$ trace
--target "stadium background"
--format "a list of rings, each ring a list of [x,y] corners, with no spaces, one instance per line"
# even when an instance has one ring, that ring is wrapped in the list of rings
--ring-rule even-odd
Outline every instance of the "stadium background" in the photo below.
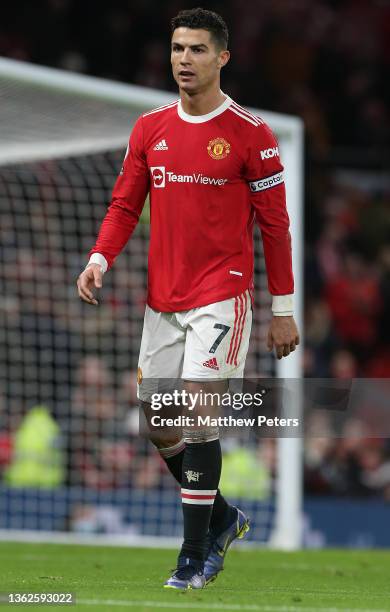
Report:
[[[385,171],[389,155],[390,118],[387,104],[390,51],[389,42],[390,7],[386,1],[359,1],[275,0],[271,3],[242,2],[208,3],[206,7],[220,11],[230,27],[232,59],[222,78],[223,89],[244,105],[299,115],[305,123],[305,329],[304,370],[307,377],[390,377],[390,335],[388,314],[390,295],[390,253],[389,178]],[[31,62],[166,90],[175,90],[170,74],[168,47],[169,20],[179,9],[194,5],[187,2],[79,2],[68,0],[54,0],[46,2],[15,2],[4,7],[0,35],[0,55]],[[160,462],[143,441],[120,434],[126,421],[128,433],[132,427],[137,342],[130,348],[123,340],[123,326],[99,330],[103,335],[114,333],[119,353],[128,356],[127,368],[119,372],[104,360],[86,355],[79,365],[66,397],[58,398],[72,415],[95,409],[102,423],[99,435],[108,443],[99,450],[86,439],[81,444],[74,432],[66,431],[67,468],[64,481],[100,492],[113,486],[128,489],[169,487],[170,482]],[[355,514],[357,523],[370,509],[380,525],[390,497],[390,446],[386,438],[373,438],[368,430],[359,438],[308,440],[305,451],[305,491],[309,525],[306,543],[379,544],[369,530],[354,537],[326,523],[329,508]],[[6,392],[1,407],[0,469],[5,476],[12,461],[13,436],[23,415],[32,407],[27,403],[13,410]],[[62,348],[77,342],[77,329],[72,328],[70,317],[54,318],[49,306],[41,302],[39,312],[23,314],[26,334],[33,316],[50,334],[54,325]],[[137,277],[126,278],[119,265],[109,285],[120,287],[110,306],[123,314],[123,305],[114,299],[127,293],[127,306],[136,309],[141,320],[143,304],[142,281]],[[35,263],[29,247],[20,250],[17,262],[7,261],[7,245],[11,245],[7,224],[3,224],[3,253],[9,277],[30,280]],[[72,518],[74,529],[101,528],[79,507]],[[260,452],[265,474],[273,471],[274,451],[271,441]],[[88,408],[82,405],[91,386],[100,389],[93,403],[88,396]],[[37,241],[49,233],[36,215]],[[60,425],[65,413],[57,407],[49,406]],[[41,362],[39,346],[32,347],[31,359]],[[139,336],[139,321],[129,333]],[[80,457],[71,446],[87,449]],[[71,354],[71,348],[60,353],[66,360]],[[84,432],[85,439],[97,432]]]

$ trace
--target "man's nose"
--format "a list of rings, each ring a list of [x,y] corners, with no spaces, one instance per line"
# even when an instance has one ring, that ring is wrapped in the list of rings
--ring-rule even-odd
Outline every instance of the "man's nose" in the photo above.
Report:
[[[190,56],[190,51],[187,47],[183,52],[180,59],[180,63],[183,64],[187,64],[191,63]]]

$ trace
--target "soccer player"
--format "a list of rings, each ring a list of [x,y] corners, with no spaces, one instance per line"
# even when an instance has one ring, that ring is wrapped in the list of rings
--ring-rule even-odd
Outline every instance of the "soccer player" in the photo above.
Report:
[[[253,256],[253,228],[255,220],[261,228],[273,314],[267,340],[269,351],[274,348],[278,358],[287,357],[300,341],[293,317],[293,282],[288,214],[286,210],[283,170],[276,140],[264,121],[241,107],[220,89],[220,72],[229,60],[227,28],[222,18],[214,12],[198,8],[180,12],[172,21],[171,56],[173,75],[179,89],[179,100],[145,113],[137,121],[132,132],[122,169],[114,187],[112,199],[87,266],[78,279],[78,294],[86,303],[98,304],[92,289],[102,287],[102,276],[111,266],[133,232],[149,191],[151,212],[151,227],[148,266],[148,293],[138,371],[139,395],[146,413],[150,412],[151,397],[156,379],[182,379],[185,390],[193,393],[215,389],[216,381],[242,377],[248,347],[252,316]],[[244,535],[249,527],[247,517],[225,500],[218,488],[221,470],[221,451],[217,427],[183,428],[183,436],[163,440],[153,431],[151,438],[181,488],[184,525],[184,538],[176,569],[164,586],[178,589],[201,588],[215,578],[222,568],[227,549],[233,540]],[[200,414],[203,408],[197,405],[194,410]]]

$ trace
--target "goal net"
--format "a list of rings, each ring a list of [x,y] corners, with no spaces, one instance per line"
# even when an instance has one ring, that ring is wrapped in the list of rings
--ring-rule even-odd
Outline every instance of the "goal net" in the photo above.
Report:
[[[0,254],[0,537],[60,537],[61,533],[108,538],[124,543],[153,541],[162,545],[181,535],[181,508],[175,484],[150,444],[138,435],[138,412],[136,396],[136,371],[144,308],[149,228],[147,206],[131,240],[105,279],[99,308],[92,308],[77,299],[75,281],[84,265],[111,196],[112,186],[119,171],[132,125],[140,113],[176,99],[172,94],[0,59],[0,119],[3,133],[0,142]],[[230,473],[222,475],[222,489],[253,518],[250,539],[257,543],[270,542],[281,548],[296,548],[300,542],[302,482],[300,460],[301,442],[295,438],[252,440],[243,445],[238,438],[224,441],[224,462]],[[302,161],[302,127],[299,119],[257,110],[277,134],[286,171],[286,185],[292,232],[296,286],[296,319],[301,329]],[[264,348],[270,308],[261,242],[256,233],[255,312],[246,375],[295,379],[300,378],[299,351],[277,364]]]

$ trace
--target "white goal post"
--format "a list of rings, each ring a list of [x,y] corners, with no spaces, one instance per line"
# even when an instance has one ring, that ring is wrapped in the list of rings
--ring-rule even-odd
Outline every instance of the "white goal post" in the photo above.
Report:
[[[142,112],[178,99],[174,94],[34,65],[0,57],[0,90],[1,110],[0,167],[112,150],[126,146],[133,121]],[[276,363],[276,376],[282,379],[297,381],[302,378],[303,278],[303,124],[299,118],[251,108],[252,112],[263,117],[276,134],[281,148],[285,170],[288,210],[290,215],[295,283],[295,318],[301,334],[301,347],[287,358]],[[270,544],[278,548],[292,550],[301,546],[302,504],[302,441],[299,437],[278,439],[278,465],[276,514]],[[300,395],[293,393],[294,406],[288,406],[289,414],[301,415]],[[61,121],[58,120],[58,99],[63,100],[60,107]]]

